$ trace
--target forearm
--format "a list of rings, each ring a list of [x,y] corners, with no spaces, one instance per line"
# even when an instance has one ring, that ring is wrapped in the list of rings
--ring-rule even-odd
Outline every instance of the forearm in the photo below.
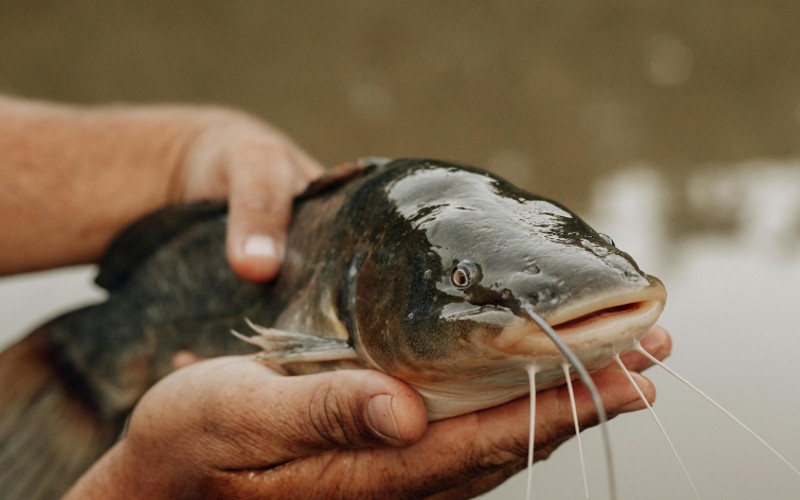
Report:
[[[177,199],[182,194],[175,183],[190,146],[208,123],[216,119],[217,111],[174,107],[127,108],[122,106],[102,108],[76,108],[0,97],[0,233],[4,242],[0,247],[0,275],[57,266],[96,261],[120,229],[143,214]]]

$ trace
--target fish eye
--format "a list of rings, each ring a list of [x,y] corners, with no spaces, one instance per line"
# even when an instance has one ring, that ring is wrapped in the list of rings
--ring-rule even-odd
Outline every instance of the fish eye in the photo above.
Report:
[[[452,284],[458,288],[467,288],[479,282],[482,276],[480,267],[474,262],[467,260],[462,260],[455,265],[450,276]]]
[[[603,233],[598,233],[598,234],[603,241],[607,244],[615,247],[615,244],[612,238],[607,235]]]

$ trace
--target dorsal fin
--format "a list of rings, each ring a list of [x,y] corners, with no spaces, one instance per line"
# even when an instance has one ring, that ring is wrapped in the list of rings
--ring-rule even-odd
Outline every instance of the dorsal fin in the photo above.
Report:
[[[300,201],[315,197],[338,188],[343,185],[372,171],[373,169],[378,168],[392,161],[391,159],[382,157],[366,157],[356,161],[343,164],[333,168],[317,179],[310,183],[306,190],[296,197],[295,202]]]
[[[119,288],[135,270],[138,266],[157,250],[192,225],[226,213],[228,204],[218,201],[204,201],[189,204],[169,206],[141,219],[123,231],[112,243],[100,263],[100,272],[94,281],[100,286],[110,291]]]

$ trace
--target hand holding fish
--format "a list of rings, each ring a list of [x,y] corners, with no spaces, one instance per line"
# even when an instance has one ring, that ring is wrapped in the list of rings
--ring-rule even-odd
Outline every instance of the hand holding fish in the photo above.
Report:
[[[251,281],[265,281],[274,277],[278,271],[290,220],[293,197],[303,191],[308,183],[322,173],[322,167],[280,132],[249,116],[223,112],[223,116],[205,129],[193,143],[185,161],[179,167],[177,186],[183,186],[178,195],[180,202],[207,199],[227,200],[229,218],[226,246],[229,261],[237,275]]]
[[[173,107],[85,110],[0,99],[0,170],[6,182],[0,185],[0,274],[96,260],[118,229],[160,205],[196,199],[230,198],[230,210],[220,202],[180,205],[159,211],[130,226],[109,248],[96,281],[108,291],[108,300],[57,316],[0,353],[0,491],[8,498],[58,498],[79,478],[69,495],[76,498],[138,497],[375,497],[470,496],[489,490],[534,459],[542,460],[575,432],[617,414],[642,408],[655,398],[652,384],[636,373],[669,354],[669,336],[654,325],[667,299],[663,283],[640,270],[629,256],[563,206],[520,189],[481,169],[434,160],[368,160],[324,176],[296,198],[281,275],[271,284],[257,283],[276,274],[291,198],[318,168],[281,135],[247,116],[224,110]],[[604,435],[610,497],[617,498],[607,430]],[[738,419],[711,401],[760,440],[800,477],[800,472]],[[296,377],[284,377],[255,361],[275,363]],[[262,349],[256,358],[230,356],[254,351],[251,343]],[[667,371],[709,400],[700,390],[665,366]],[[570,378],[576,374],[582,381],[575,390],[576,410]],[[697,497],[698,491],[671,443]],[[257,333],[251,338],[240,333],[245,326]],[[133,410],[125,436],[118,437]]]
[[[108,301],[54,318],[2,353],[5,379],[16,381],[0,393],[4,429],[25,429],[40,414],[61,425],[36,427],[37,448],[13,445],[1,456],[29,471],[22,477],[12,468],[0,473],[0,484],[20,498],[57,496],[108,449],[72,490],[75,496],[175,497],[198,493],[237,496],[248,494],[374,496],[472,495],[489,489],[526,464],[528,401],[516,399],[527,393],[527,370],[536,365],[539,407],[534,445],[540,460],[572,433],[572,422],[563,411],[569,396],[563,387],[545,391],[563,379],[563,361],[542,332],[564,353],[572,352],[555,341],[567,333],[595,375],[594,408],[613,414],[642,408],[620,371],[605,366],[611,355],[631,349],[663,309],[664,289],[657,279],[642,273],[629,257],[563,207],[520,190],[481,170],[429,160],[377,161],[334,173],[315,183],[296,199],[286,261],[277,283],[262,286],[235,278],[222,254],[240,277],[257,282],[275,275],[293,197],[319,168],[279,134],[245,115],[225,110],[174,107],[79,109],[0,99],[0,150],[8,151],[8,180],[0,196],[0,233],[7,237],[0,251],[0,274],[97,260],[119,229],[161,205],[200,199],[229,198],[229,210],[221,203],[177,206],[143,218],[117,239],[106,254],[97,282],[109,292]],[[296,366],[295,377],[279,377],[250,358],[228,357],[197,363],[170,375],[169,360],[184,349],[204,358],[253,351],[229,332],[244,321],[264,336],[264,354]],[[580,387],[576,392],[584,429],[598,418]],[[127,415],[137,406],[125,437],[114,446]],[[532,328],[544,316],[563,332]],[[586,349],[585,335],[603,339],[602,349]],[[666,355],[669,341],[662,331],[655,355]],[[627,359],[635,371],[648,365],[638,354]],[[337,366],[381,369],[322,373]],[[652,400],[653,385],[638,377],[643,393]],[[40,460],[56,456],[57,468]],[[508,261],[521,266],[509,274]],[[501,227],[504,238],[490,236]]]
[[[74,107],[0,97],[0,147],[5,159],[0,164],[0,214],[0,232],[5,240],[0,250],[0,275],[97,261],[119,231],[141,216],[169,204],[206,199],[229,200],[230,222],[226,245],[230,263],[239,276],[252,281],[265,281],[276,274],[290,214],[292,197],[321,172],[321,167],[283,134],[249,115],[217,107],[144,106]]]
[[[396,379],[371,370],[341,371],[298,377],[283,377],[247,357],[225,357],[200,362],[175,372],[152,388],[135,409],[126,434],[74,487],[68,498],[105,498],[119,496],[142,498],[209,497],[229,498],[250,497],[379,497],[384,498],[419,497],[442,494],[452,497],[468,497],[487,491],[526,466],[529,402],[524,398],[490,409],[428,424],[423,402],[413,389]],[[567,391],[563,386],[538,393],[536,456],[542,460],[574,433]],[[610,416],[644,407],[618,367],[610,366],[595,373],[594,378]],[[667,357],[671,346],[668,334],[655,326],[641,344],[659,359]],[[582,429],[595,424],[597,418],[587,392],[576,383],[576,398]],[[631,370],[640,371],[652,364],[639,354],[630,353],[622,358]],[[645,378],[634,376],[649,400],[654,400],[654,388]]]

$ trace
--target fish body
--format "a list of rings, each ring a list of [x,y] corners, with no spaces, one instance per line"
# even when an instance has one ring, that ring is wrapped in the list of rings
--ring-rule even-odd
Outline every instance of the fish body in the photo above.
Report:
[[[229,269],[224,255],[225,204],[207,203],[169,208],[135,224],[111,246],[97,280],[110,294],[105,302],[66,314],[46,324],[0,355],[0,377],[35,378],[27,387],[0,389],[0,463],[36,460],[20,451],[13,433],[31,423],[31,416],[50,413],[50,419],[73,419],[83,427],[89,444],[81,455],[63,443],[64,426],[47,429],[39,438],[52,459],[69,464],[46,472],[53,489],[41,490],[10,472],[0,472],[0,491],[15,491],[28,498],[62,493],[115,439],[132,407],[150,386],[171,371],[173,354],[187,349],[202,357],[257,351],[228,332],[248,330],[247,318],[261,333],[250,340],[263,348],[262,359],[283,365],[292,375],[342,368],[375,368],[410,383],[424,397],[432,420],[498,405],[529,392],[526,366],[537,366],[536,384],[541,388],[562,383],[564,358],[543,332],[519,311],[524,302],[553,327],[587,367],[596,370],[636,344],[664,308],[665,290],[659,280],[642,272],[628,255],[560,204],[526,192],[482,170],[433,160],[377,160],[339,169],[317,181],[296,200],[284,262],[277,280],[267,285],[240,282]],[[54,405],[35,394],[52,394]]]
[[[528,392],[526,365],[538,365],[537,383],[542,386],[561,384],[563,356],[535,325],[515,311],[515,303],[524,298],[552,325],[561,325],[566,341],[590,370],[607,364],[615,354],[630,349],[657,318],[664,306],[665,289],[657,279],[642,272],[631,258],[561,205],[521,190],[486,172],[436,161],[410,160],[375,166],[315,203],[301,203],[296,217],[320,222],[290,233],[286,264],[277,285],[293,297],[273,325],[277,329],[342,339],[358,353],[357,365],[383,371],[410,383],[424,396],[432,420],[500,404]],[[286,364],[292,373],[331,369],[331,362],[315,363]],[[314,235],[320,235],[329,245],[314,244]],[[453,281],[468,273],[468,284]],[[279,350],[272,357],[280,362],[285,353]]]

